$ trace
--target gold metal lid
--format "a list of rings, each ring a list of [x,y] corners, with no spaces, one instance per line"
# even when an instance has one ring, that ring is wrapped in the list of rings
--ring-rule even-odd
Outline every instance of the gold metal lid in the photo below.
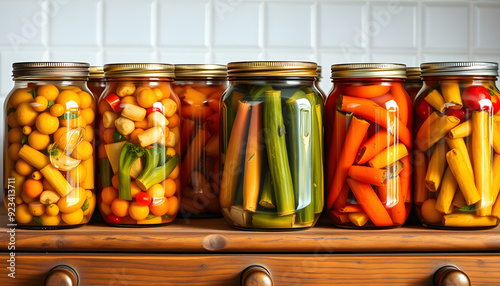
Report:
[[[459,62],[433,62],[425,63],[421,64],[422,76],[498,76],[498,63],[492,62],[464,61]]]
[[[54,80],[61,79],[86,80],[89,76],[89,64],[80,62],[17,62],[12,65],[13,69],[13,80],[43,79]]]
[[[322,68],[321,66],[317,66],[316,72],[317,74],[317,78],[320,79],[322,78]]]
[[[283,61],[259,61],[255,62],[232,62],[227,64],[228,72],[228,77],[260,77],[264,76],[269,77],[316,77],[317,64],[313,62]]]
[[[104,76],[104,71],[102,66],[90,66],[89,71],[90,78],[103,78]]]
[[[346,78],[402,78],[402,79],[406,78],[406,65],[402,64],[384,63],[352,63],[348,64],[337,64],[331,66],[331,79]]]
[[[177,79],[182,78],[227,78],[227,68],[225,65],[205,64],[175,64],[175,76]]]
[[[406,74],[407,80],[421,80],[421,71],[420,67],[407,67],[406,70]]]
[[[174,65],[169,64],[151,63],[121,63],[119,64],[108,64],[104,65],[104,75],[106,78],[111,77],[159,77],[174,78]]]

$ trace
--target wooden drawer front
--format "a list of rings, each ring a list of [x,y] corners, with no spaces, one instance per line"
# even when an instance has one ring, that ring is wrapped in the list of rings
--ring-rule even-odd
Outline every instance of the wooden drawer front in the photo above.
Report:
[[[16,279],[8,278],[6,266],[1,268],[0,285],[42,285],[43,277],[54,267],[60,265],[68,265],[78,272],[81,285],[218,285],[239,285],[240,274],[250,265],[261,265],[269,270],[275,285],[426,285],[432,285],[433,273],[443,266],[453,265],[459,268],[469,276],[473,285],[500,285],[500,255],[324,255],[268,255],[264,256],[254,255],[132,255],[98,254],[25,254],[17,253],[16,258]],[[2,253],[3,266],[8,255]]]

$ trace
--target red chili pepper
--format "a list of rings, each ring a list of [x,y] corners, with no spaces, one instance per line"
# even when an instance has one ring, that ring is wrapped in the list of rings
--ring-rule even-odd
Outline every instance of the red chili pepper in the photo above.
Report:
[[[155,102],[152,107],[147,108],[146,111],[146,115],[150,115],[148,114],[155,112],[159,112],[163,113],[163,104],[162,106],[161,102]]]
[[[466,108],[478,111],[492,110],[492,103],[491,96],[489,92],[485,87],[481,86],[470,86],[464,90],[462,98],[464,105]]]
[[[466,116],[466,112],[464,108],[460,109],[447,109],[446,114],[448,116],[454,116],[460,119],[461,123],[462,122],[464,121]]]
[[[115,94],[109,94],[105,99],[115,112],[118,113],[122,111],[122,108],[119,106],[121,105],[120,102],[121,101],[119,97]]]
[[[110,213],[107,217],[108,222],[112,224],[121,224],[122,222],[122,218],[115,215],[116,214]]]

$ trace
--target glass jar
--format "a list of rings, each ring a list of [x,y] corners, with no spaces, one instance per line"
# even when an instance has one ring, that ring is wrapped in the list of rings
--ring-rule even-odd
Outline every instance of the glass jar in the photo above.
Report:
[[[326,101],[326,96],[325,94],[319,86],[320,83],[322,78],[322,68],[321,66],[317,66],[317,76],[315,82],[314,80],[314,85],[315,87],[320,93],[322,97],[324,102]]]
[[[406,79],[404,85],[404,87],[410,97],[411,101],[413,102],[416,96],[422,87],[423,84],[421,78],[421,74],[420,67],[408,67],[406,70]]]
[[[424,86],[417,96],[414,103],[416,112],[415,139],[415,159],[414,202],[417,215],[423,226],[439,228],[479,228],[496,226],[500,217],[500,203],[497,199],[500,188],[500,129],[499,121],[500,93],[495,84],[499,64],[484,62],[442,62],[440,63],[425,63],[421,65]]]
[[[101,66],[91,66],[89,70],[89,77],[87,85],[90,90],[94,95],[97,98],[99,98],[101,94],[104,90],[106,85],[104,78],[104,74],[103,67]]]
[[[227,87],[227,69],[225,65],[207,65],[188,64],[175,66],[175,80],[172,85],[174,92],[181,99],[181,134],[186,137],[181,138],[181,152],[183,159],[181,166],[181,185],[182,193],[180,210],[184,218],[197,217],[216,217],[221,215],[218,198],[219,188],[219,104],[220,98]]]
[[[314,86],[317,64],[306,62],[235,62],[228,64],[228,74],[230,85],[222,97],[221,106],[221,140],[220,147],[221,169],[220,205],[224,216],[231,226],[243,229],[253,229],[272,230],[305,228],[313,226],[323,210],[323,186],[322,141],[323,101],[319,92]]]
[[[99,189],[98,204],[101,213],[108,224],[118,226],[142,226],[161,225],[173,221],[179,209],[180,191],[180,103],[178,98],[173,92],[171,86],[174,76],[174,66],[166,64],[152,64],[133,63],[129,64],[108,64],[104,66],[106,88],[98,101],[99,131],[102,141],[99,146]]]
[[[409,214],[412,194],[410,153],[412,146],[412,138],[410,130],[412,114],[411,101],[403,86],[403,81],[406,76],[405,64],[336,64],[331,67],[334,87],[325,105],[326,113],[326,125],[325,129],[326,143],[326,182],[328,189],[326,208],[329,216],[337,226],[349,228],[378,228],[397,227],[404,224]]]
[[[94,144],[95,100],[86,85],[89,67],[88,63],[48,62],[13,63],[13,78],[16,84],[6,99],[5,121],[7,133],[4,146],[4,197],[10,222],[16,221],[19,227],[39,229],[50,229],[74,227],[86,224],[90,219],[95,208],[96,200],[94,189]]]

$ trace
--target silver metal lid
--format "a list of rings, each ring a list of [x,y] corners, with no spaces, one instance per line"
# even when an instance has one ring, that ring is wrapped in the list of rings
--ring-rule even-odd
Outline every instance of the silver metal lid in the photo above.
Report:
[[[406,65],[402,64],[386,63],[352,63],[348,64],[337,64],[331,66],[331,79],[348,78],[402,78],[402,79],[406,78]]]
[[[43,79],[52,80],[62,79],[85,80],[89,77],[89,64],[80,62],[17,62],[12,65],[13,69],[13,80]]]
[[[498,76],[498,64],[494,62],[461,61],[463,62],[433,62],[425,63],[421,64],[422,76]]]

